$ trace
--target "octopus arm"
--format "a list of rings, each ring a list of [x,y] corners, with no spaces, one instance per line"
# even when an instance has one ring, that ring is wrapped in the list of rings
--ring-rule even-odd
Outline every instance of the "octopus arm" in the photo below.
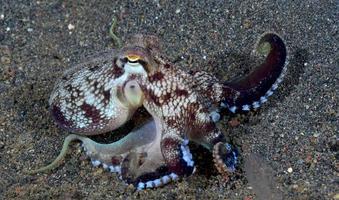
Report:
[[[213,154],[213,160],[215,165],[217,169],[223,176],[227,180],[230,174],[234,172],[238,165],[238,152],[237,148],[226,142],[226,138],[224,134],[220,131],[211,118],[210,120],[200,125],[199,130],[204,130],[200,132],[194,132],[196,133],[190,136],[194,141],[210,150]]]
[[[265,33],[260,39],[257,46],[257,52],[261,54],[267,55],[264,63],[257,67],[247,76],[241,79],[231,82],[225,84],[225,100],[222,105],[228,107],[231,112],[246,111],[260,107],[263,103],[267,101],[267,98],[273,94],[274,90],[276,90],[280,82],[281,82],[286,71],[287,59],[287,51],[284,43],[282,39],[277,34],[273,33]]]
[[[168,126],[162,131],[161,146],[161,150],[165,160],[166,164],[170,171],[174,173],[179,176],[188,175],[192,174],[194,167],[194,162],[192,159],[192,155],[188,147],[188,140],[183,138],[183,133],[177,128]]]
[[[154,143],[156,136],[155,122],[152,120],[141,127],[131,132],[124,137],[118,141],[108,144],[98,143],[87,137],[74,134],[68,135],[64,141],[63,147],[60,153],[54,161],[50,164],[36,170],[28,171],[26,172],[32,174],[51,170],[59,166],[59,165],[66,155],[68,149],[71,142],[77,140],[81,142],[84,150],[94,166],[102,165],[106,169],[110,170],[112,172],[121,172],[121,163],[124,158],[127,157],[130,152],[136,152],[141,153],[149,151],[149,144]]]

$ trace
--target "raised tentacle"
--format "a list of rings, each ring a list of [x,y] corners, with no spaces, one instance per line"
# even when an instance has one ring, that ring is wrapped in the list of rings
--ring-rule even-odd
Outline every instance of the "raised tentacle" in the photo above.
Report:
[[[229,175],[235,171],[238,164],[238,152],[231,144],[222,142],[218,142],[215,146],[214,144],[213,153],[213,159],[215,166],[219,172],[227,180]]]
[[[260,105],[267,101],[267,98],[273,94],[273,91],[277,89],[278,85],[281,81],[287,69],[287,51],[285,45],[283,41],[277,34],[273,33],[265,33],[261,38],[258,43],[257,48],[257,52],[263,54],[267,54],[266,58],[264,63],[254,69],[249,75],[244,78],[231,82],[225,83],[224,90],[225,96],[225,100],[222,104],[222,106],[228,107],[231,112],[246,111],[260,107]]]

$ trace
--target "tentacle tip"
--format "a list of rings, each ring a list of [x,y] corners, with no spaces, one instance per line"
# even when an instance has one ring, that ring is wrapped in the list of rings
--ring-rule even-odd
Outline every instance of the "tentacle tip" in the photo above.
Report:
[[[37,175],[38,173],[42,173],[47,172],[53,169],[48,168],[48,169],[45,167],[43,167],[38,169],[32,170],[26,170],[28,169],[23,170],[23,173],[29,175]]]
[[[38,173],[38,172],[35,171],[37,170],[29,170],[25,169],[21,172],[23,172],[23,174],[30,175],[34,175]]]
[[[172,181],[177,181],[179,180],[179,176],[175,173],[173,173],[173,172],[158,178],[145,181],[141,181],[134,184],[134,186],[136,189],[136,191],[140,191],[145,189],[149,189],[161,187],[171,182]]]
[[[54,160],[53,162],[48,165],[35,170],[24,170],[24,173],[32,175],[34,174],[41,173],[45,172],[50,171],[58,167],[62,162],[62,161],[66,155],[67,151],[69,147],[70,142],[77,139],[81,140],[82,138],[83,137],[74,134],[70,134],[65,138],[62,149],[58,156]]]

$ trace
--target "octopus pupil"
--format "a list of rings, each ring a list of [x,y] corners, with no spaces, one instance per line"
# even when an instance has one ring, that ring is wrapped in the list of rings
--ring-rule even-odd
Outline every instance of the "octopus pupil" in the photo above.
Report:
[[[129,60],[127,61],[130,63],[138,63],[138,60],[133,61]]]

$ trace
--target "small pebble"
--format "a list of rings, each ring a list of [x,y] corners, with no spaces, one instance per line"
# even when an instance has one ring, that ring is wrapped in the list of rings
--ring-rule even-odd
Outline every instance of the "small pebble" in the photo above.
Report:
[[[72,24],[69,24],[68,27],[69,30],[72,30],[76,27]]]
[[[11,59],[10,58],[6,56],[2,56],[0,59],[0,63],[7,65],[11,63]]]
[[[104,171],[102,168],[98,168],[94,173],[95,176],[101,175]]]
[[[307,164],[311,164],[313,160],[313,158],[311,154],[308,154],[306,157],[305,161]]]
[[[314,133],[313,136],[317,138],[318,137],[320,136],[320,132],[316,133]]]
[[[251,196],[248,196],[244,197],[244,200],[253,200],[253,197]]]
[[[233,119],[229,121],[228,124],[232,127],[236,127],[240,125],[240,121],[237,119]]]
[[[243,25],[245,29],[251,28],[252,27],[252,23],[249,19],[245,19],[243,22]]]
[[[335,138],[331,139],[329,142],[330,150],[334,152],[339,151],[339,140],[338,140]]]
[[[299,159],[297,162],[297,164],[301,165],[302,163],[303,165],[304,161],[303,159]]]
[[[286,170],[290,173],[294,172],[292,171],[294,170],[290,167]]]

